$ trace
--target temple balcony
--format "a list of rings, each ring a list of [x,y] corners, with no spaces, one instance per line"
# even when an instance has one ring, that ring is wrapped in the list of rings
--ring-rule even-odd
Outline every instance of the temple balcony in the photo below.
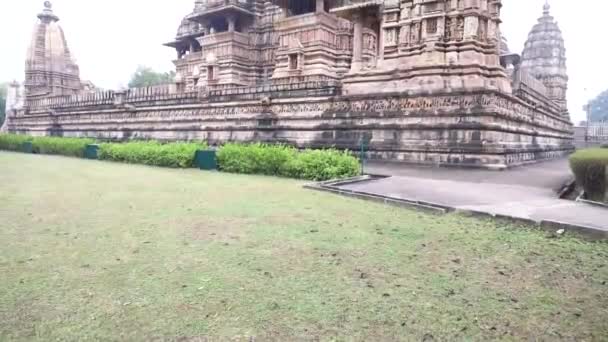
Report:
[[[208,65],[223,65],[223,63],[230,63],[235,62],[235,66],[239,65],[243,67],[250,66],[255,59],[254,52],[251,48],[249,35],[241,32],[234,31],[232,32],[221,32],[198,38],[203,50],[203,64]]]
[[[216,33],[201,37],[198,39],[201,44],[204,48],[219,44],[228,43],[233,43],[245,45],[249,45],[249,35],[244,33],[235,31],[231,32],[222,32]]]
[[[188,65],[195,61],[200,60],[202,57],[202,51],[197,51],[199,52],[195,52],[184,55],[180,58],[173,61],[173,63],[177,66],[175,67],[180,67]]]

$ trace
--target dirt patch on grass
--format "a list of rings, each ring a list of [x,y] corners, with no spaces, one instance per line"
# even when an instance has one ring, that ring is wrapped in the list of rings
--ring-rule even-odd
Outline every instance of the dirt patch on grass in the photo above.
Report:
[[[182,227],[184,234],[189,240],[200,241],[232,242],[239,241],[246,236],[248,229],[253,225],[253,220],[242,218],[230,218],[218,219],[208,218],[203,220],[183,222],[178,225],[178,226]]]

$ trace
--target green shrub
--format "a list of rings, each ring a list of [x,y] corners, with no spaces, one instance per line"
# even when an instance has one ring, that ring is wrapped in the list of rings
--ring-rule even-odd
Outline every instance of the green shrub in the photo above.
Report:
[[[284,165],[295,157],[297,149],[283,145],[267,145],[258,143],[249,145],[239,144],[226,144],[219,150],[217,156],[220,167],[223,171],[237,173],[252,174],[275,175],[280,175]]]
[[[606,168],[608,167],[608,149],[595,148],[593,149],[587,149],[578,151],[570,157],[570,162],[571,168],[576,178],[578,184],[583,187],[589,199],[596,201],[602,201],[606,200],[607,182]]]
[[[352,156],[347,151],[327,150],[308,150],[300,153],[295,158],[285,165],[284,170],[284,175],[295,178],[307,179],[320,181],[350,177],[360,174],[360,165],[358,159]]]
[[[268,145],[259,143],[250,145],[238,144],[227,144],[218,151],[218,164],[222,171],[238,173],[272,175],[320,181],[354,176],[360,174],[359,160],[345,152],[334,150],[310,150],[299,153],[295,148],[282,145]]]
[[[83,156],[86,145],[94,143],[94,139],[78,138],[50,137],[35,137],[23,135],[9,134],[0,134],[0,150],[21,151],[22,144],[28,141],[32,143],[33,152],[43,154],[53,154],[69,156],[81,157]]]
[[[28,141],[32,141],[32,137],[27,136],[23,135],[11,134],[0,134],[0,150],[17,151],[21,151],[21,147],[24,143]]]
[[[34,137],[32,140],[33,149],[34,153],[60,155],[78,157],[83,157],[87,145],[95,143],[95,139],[81,138],[55,137]]]
[[[156,141],[135,141],[123,143],[105,143],[100,145],[99,154],[99,159],[119,162],[123,162],[135,164],[144,164],[146,165],[179,168],[188,168],[193,167],[194,163],[195,154],[198,149],[205,149],[208,147],[203,143],[187,143],[183,142],[169,143],[164,144]]]

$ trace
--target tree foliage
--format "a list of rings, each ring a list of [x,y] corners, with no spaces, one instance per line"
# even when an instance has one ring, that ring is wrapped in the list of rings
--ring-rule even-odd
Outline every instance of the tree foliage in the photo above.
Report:
[[[0,83],[0,127],[4,123],[6,106],[7,89],[8,85],[7,83]]]
[[[599,95],[588,103],[589,116],[590,122],[595,122],[608,121],[608,89]]]
[[[154,71],[152,68],[144,66],[139,66],[136,71],[132,76],[130,81],[128,85],[131,88],[144,87],[172,83],[175,77],[175,72],[171,71],[172,72],[161,73]]]

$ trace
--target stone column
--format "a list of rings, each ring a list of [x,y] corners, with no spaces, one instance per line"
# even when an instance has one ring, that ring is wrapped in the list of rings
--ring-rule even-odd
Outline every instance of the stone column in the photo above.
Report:
[[[316,12],[319,13],[323,12],[325,11],[324,4],[324,0],[316,0]]]
[[[362,65],[362,59],[363,37],[363,18],[361,13],[356,13],[352,16],[354,23],[353,48],[353,57],[351,65],[351,71],[355,72],[360,70]]]
[[[383,20],[379,23],[378,38],[377,44],[378,50],[378,60],[383,62],[384,58],[385,42],[385,37],[386,33],[384,27],[383,29],[383,24],[384,20]],[[396,37],[396,42],[398,45],[398,34]]]
[[[228,30],[229,32],[233,32],[235,31],[236,21],[236,17],[233,15],[229,15],[227,16],[228,26]]]

